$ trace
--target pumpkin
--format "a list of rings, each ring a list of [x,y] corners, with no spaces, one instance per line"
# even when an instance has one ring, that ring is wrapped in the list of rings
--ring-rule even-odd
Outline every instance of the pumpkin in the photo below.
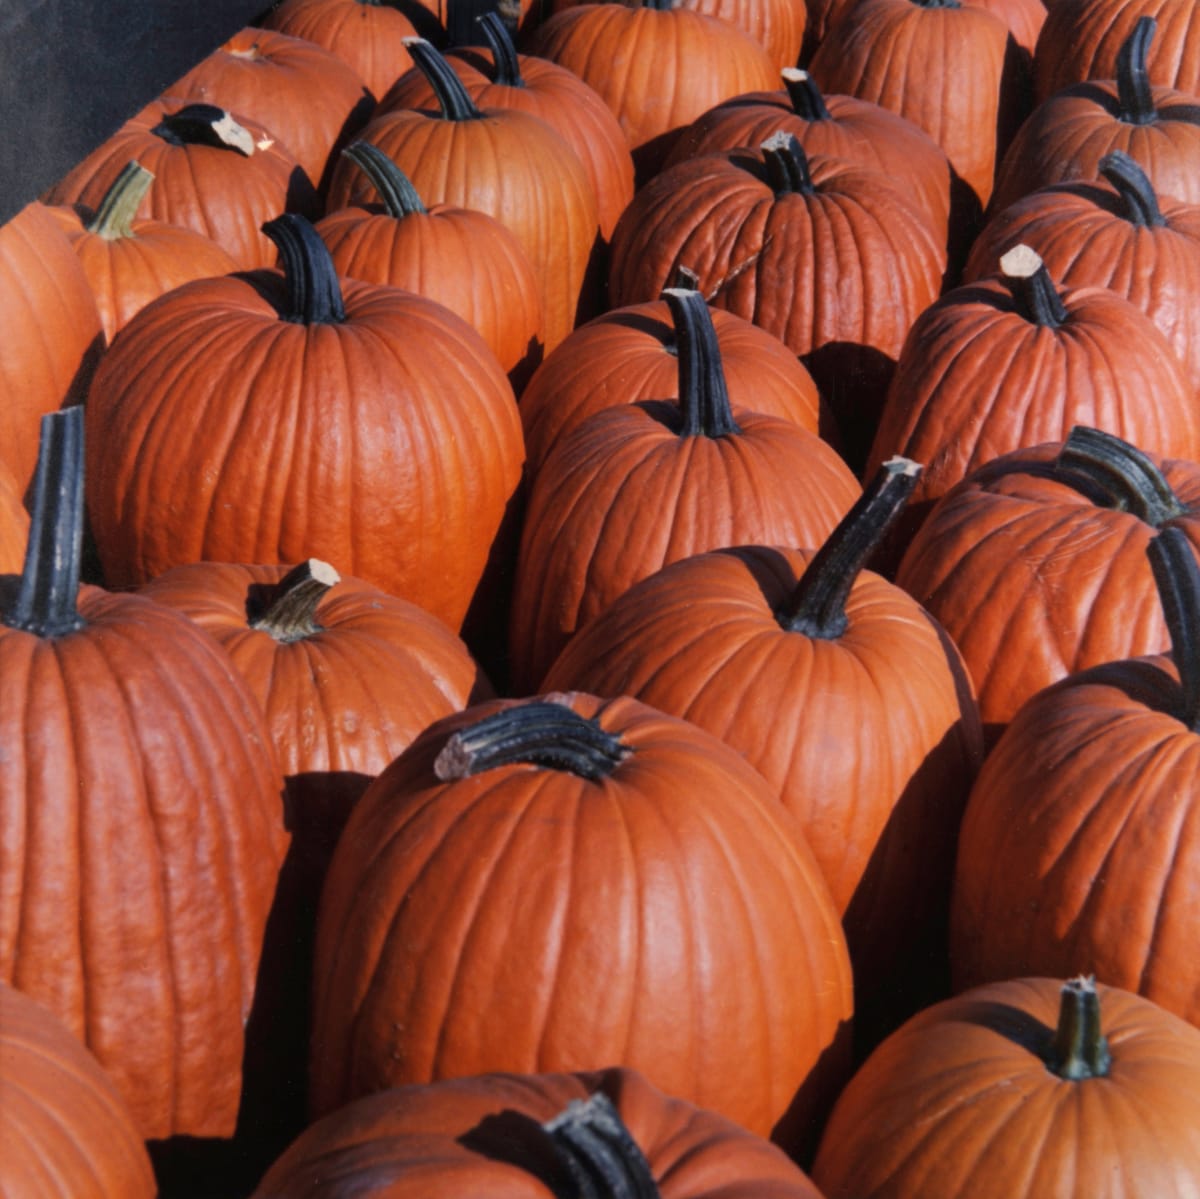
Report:
[[[462,623],[519,480],[523,455],[519,419],[508,380],[481,336],[441,305],[395,288],[339,279],[318,234],[303,218],[285,215],[267,227],[280,242],[285,271],[198,281],[177,289],[142,310],[110,350],[89,394],[89,509],[101,563],[109,582],[120,587],[144,582],[172,566],[204,560],[274,564],[318,556],[436,615],[457,631]]]
[[[5,579],[0,598],[0,742],[6,749],[0,761],[0,977],[49,1007],[95,1055],[127,1102],[142,1138],[227,1136],[233,1132],[242,1094],[242,1064],[264,933],[287,840],[283,824],[282,781],[261,712],[223,650],[182,616],[139,596],[78,586],[83,519],[83,413],[78,407],[44,417],[29,550],[21,577]]]
[[[694,726],[624,697],[610,701],[573,693],[478,706],[432,725],[370,788],[354,810],[329,869],[318,921],[311,1075],[314,1116],[388,1087],[498,1071],[533,1072],[598,1069],[619,1061],[678,1098],[715,1111],[763,1136],[775,1129],[785,1148],[813,1134],[846,1069],[851,998],[850,968],[835,909],[811,853],[766,783],[736,752]]]
[[[824,1134],[812,1176],[827,1199],[1071,1199],[1081,1195],[1121,1196],[1125,1199],[1182,1199],[1191,1194],[1199,1166],[1194,1116],[1185,1098],[1194,1094],[1200,1061],[1200,1037],[1183,1022],[1134,994],[1085,979],[1021,977],[967,991],[916,1016],[875,1052],[843,1092]]]
[[[1133,990],[1194,1024],[1200,1024],[1200,972],[1193,948],[1200,924],[1195,789],[1197,755],[1200,750],[1200,680],[1197,675],[1200,622],[1200,565],[1184,529],[1167,526],[1147,546],[1170,634],[1172,654],[1119,660],[1076,673],[1031,698],[1014,717],[985,762],[969,800],[961,834],[952,915],[952,964],[959,987],[1010,976],[1017,961],[1039,974],[1069,960],[1113,986]]]
[[[136,216],[188,227],[220,244],[243,270],[274,266],[277,256],[275,244],[260,230],[263,223],[286,211],[314,214],[318,204],[312,183],[292,154],[270,131],[253,119],[235,115],[215,106],[166,97],[151,102],[78,164],[46,194],[46,203],[60,205],[83,204],[95,210],[128,162],[134,159],[155,176],[156,183],[140,203]]]
[[[703,297],[697,292],[671,288],[665,294],[675,319],[678,351],[678,403],[621,404],[596,413],[563,438],[548,454],[531,484],[514,581],[509,643],[514,690],[530,694],[572,635],[632,585],[671,562],[711,549],[748,542],[811,545],[823,540],[861,492],[841,458],[825,442],[788,420],[731,407],[721,367],[720,351]]]
[[[663,1093],[636,1071],[618,1067],[589,1073],[521,1075],[493,1074],[393,1089],[357,1100],[315,1123],[267,1173],[254,1199],[347,1199],[425,1197],[437,1186],[449,1194],[485,1193],[495,1199],[523,1196],[551,1199],[581,1186],[581,1180],[603,1178],[608,1199],[733,1199],[769,1195],[776,1199],[820,1199],[810,1181],[778,1148],[717,1115]]]
[[[29,517],[22,501],[22,491],[10,469],[0,460],[0,575],[19,572],[23,563],[28,537]]]
[[[118,176],[94,212],[81,205],[49,209],[69,239],[83,267],[96,300],[106,340],[110,342],[131,317],[149,301],[188,281],[235,272],[238,263],[219,245],[191,229],[163,222],[137,219],[135,215],[142,199],[153,183],[153,174],[133,161]]]
[[[153,1199],[157,1192],[150,1160],[133,1118],[109,1076],[73,1033],[50,1010],[5,983],[0,981],[0,1110],[4,1112],[3,1152],[0,1156],[0,1188],[6,1195],[45,1199]]]

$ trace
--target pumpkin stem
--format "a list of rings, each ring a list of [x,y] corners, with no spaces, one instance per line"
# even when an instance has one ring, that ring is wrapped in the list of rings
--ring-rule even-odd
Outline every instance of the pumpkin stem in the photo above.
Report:
[[[518,55],[511,33],[497,12],[489,11],[476,19],[492,53],[494,66],[493,83],[499,85],[524,88],[526,84],[521,73]]]
[[[1051,1071],[1062,1079],[1076,1081],[1104,1077],[1109,1073],[1111,1062],[1107,1041],[1102,1032],[1099,1000],[1093,977],[1074,978],[1063,985],[1057,1029],[1044,1060]]]
[[[282,267],[288,287],[288,304],[281,317],[288,321],[307,325],[342,323],[346,318],[339,278],[330,253],[308,218],[292,213],[285,213],[263,225],[262,230],[278,247]]]
[[[1153,17],[1143,16],[1137,22],[1129,36],[1119,49],[1116,64],[1116,76],[1119,109],[1118,118],[1127,123],[1142,125],[1153,123],[1157,118],[1147,62],[1149,47],[1157,29],[1157,22]]]
[[[677,4],[679,0],[641,0],[640,7],[664,12],[671,11]]]
[[[104,195],[94,216],[86,227],[87,232],[97,235],[107,240],[125,239],[133,236],[132,223],[142,200],[154,180],[154,175],[135,160],[126,165]]]
[[[922,469],[921,465],[903,457],[894,457],[882,464],[871,483],[810,561],[792,595],[788,607],[777,617],[783,629],[816,639],[833,640],[843,635],[848,626],[845,606],[854,583],[910,497]]]
[[[699,274],[691,268],[683,265],[676,266],[675,275],[669,285],[660,294],[660,298],[665,299],[666,291],[672,288],[681,290],[694,291],[699,291]]]
[[[596,1092],[586,1100],[572,1100],[563,1112],[543,1125],[572,1181],[572,1194],[582,1199],[659,1199],[660,1192],[648,1162],[611,1101],[603,1092]]]
[[[741,433],[733,415],[727,390],[719,344],[707,302],[699,291],[681,288],[667,288],[661,295],[670,308],[674,329],[676,350],[679,362],[679,403],[682,414],[681,436],[704,436],[713,439]]]
[[[1167,223],[1161,212],[1153,185],[1141,166],[1124,151],[1114,150],[1103,157],[1098,164],[1100,173],[1117,191],[1123,204],[1125,218],[1136,227],[1162,227]]]
[[[1022,244],[1011,249],[1001,257],[999,263],[1002,276],[1009,282],[1011,292],[1024,318],[1042,327],[1056,328],[1066,321],[1069,314],[1040,256],[1029,246]]]
[[[1148,545],[1147,550],[1171,640],[1172,654],[1180,679],[1183,701],[1180,718],[1191,731],[1200,733],[1200,568],[1186,535],[1178,526],[1170,526],[1157,534]]]
[[[1110,433],[1084,426],[1074,426],[1054,462],[1055,475],[1083,477],[1096,493],[1097,500],[1102,506],[1129,512],[1149,525],[1161,527],[1171,520],[1186,515],[1189,511],[1152,461],[1139,449]]]
[[[403,43],[410,55],[429,83],[435,95],[443,119],[453,121],[481,119],[483,115],[470,97],[464,85],[445,58],[426,38],[413,37],[403,39]]]
[[[781,131],[772,135],[759,147],[763,154],[770,186],[777,197],[789,194],[814,195],[816,190],[812,180],[807,157],[799,141],[794,134]]]
[[[198,103],[184,107],[174,114],[166,115],[151,132],[170,144],[178,146],[203,145],[236,151],[249,158],[255,151],[254,137],[226,111],[211,104]]]
[[[340,582],[340,576],[332,566],[318,559],[309,559],[290,570],[273,588],[271,601],[256,615],[252,615],[248,623],[250,628],[268,633],[278,642],[289,643],[315,635],[323,629],[316,616],[316,608],[330,589]]]
[[[342,151],[343,155],[359,167],[379,193],[387,215],[398,220],[427,211],[413,183],[395,162],[382,150],[369,142],[359,141]]]
[[[910,0],[918,7],[929,9],[956,9],[961,7],[961,0]]]
[[[2,618],[4,625],[45,638],[59,637],[79,630],[85,625],[77,609],[84,522],[84,415],[82,406],[74,406],[41,417],[39,454],[33,484],[32,514],[24,566],[15,599]]]
[[[547,698],[518,705],[487,717],[451,736],[433,764],[438,780],[451,781],[510,764],[525,763],[569,772],[594,782],[606,777],[630,753],[621,740],[564,704]]]
[[[782,70],[782,78],[793,110],[798,116],[807,121],[828,120],[832,118],[819,87],[807,70],[789,67]]]

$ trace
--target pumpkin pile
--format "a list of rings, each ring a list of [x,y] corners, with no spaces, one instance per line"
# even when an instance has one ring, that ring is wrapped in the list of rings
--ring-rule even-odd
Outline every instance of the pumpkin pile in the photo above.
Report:
[[[284,0],[168,87],[0,233],[0,1111],[0,1191],[27,1198],[300,1199],[432,1195],[849,1199],[1185,1199],[1200,1176],[1200,1125],[1185,1097],[1200,1081],[1200,190],[1200,23],[1182,0],[620,0],[486,5],[468,45],[447,45],[463,14],[432,1]]]

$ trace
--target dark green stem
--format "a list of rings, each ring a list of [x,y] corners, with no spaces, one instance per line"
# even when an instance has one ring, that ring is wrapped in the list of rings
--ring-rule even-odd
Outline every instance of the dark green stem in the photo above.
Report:
[[[817,639],[833,640],[843,635],[849,625],[845,607],[853,585],[905,505],[917,483],[922,467],[908,458],[894,457],[882,464],[871,483],[813,557],[791,596],[788,607],[779,614],[779,623],[784,629]]]
[[[260,613],[252,616],[248,623],[250,628],[268,633],[277,641],[289,643],[312,636],[323,630],[316,616],[316,609],[328,591],[340,581],[340,576],[329,564],[317,559],[309,559],[290,570],[274,587],[271,600]]]
[[[24,566],[15,599],[2,618],[5,625],[45,638],[60,637],[81,629],[84,624],[77,607],[85,514],[84,499],[84,414],[81,405],[44,415],[41,420],[39,454],[32,489],[32,515]]]
[[[307,325],[342,323],[346,318],[338,273],[329,252],[308,218],[292,213],[285,213],[262,225],[262,231],[277,245],[288,289],[288,306],[281,316],[288,321]]]
[[[1100,173],[1117,190],[1123,205],[1125,219],[1137,227],[1161,227],[1166,225],[1153,185],[1141,166],[1124,151],[1114,150],[1103,157],[1098,164]]]
[[[445,58],[429,41],[423,38],[407,38],[403,42],[415,64],[428,81],[434,93],[443,119],[454,121],[481,119],[483,115],[472,100],[465,87]]]
[[[480,16],[477,21],[492,52],[494,66],[493,83],[505,86],[525,88],[526,84],[521,74],[519,58],[512,36],[499,13],[492,11]]]
[[[1180,680],[1183,702],[1180,718],[1192,732],[1200,733],[1200,570],[1195,553],[1186,535],[1179,526],[1170,526],[1157,534],[1148,545],[1147,549],[1171,640],[1172,654]]]
[[[342,151],[343,155],[357,165],[367,177],[381,197],[387,215],[399,220],[411,215],[424,214],[427,210],[411,181],[391,158],[379,148],[369,142],[359,141]]]
[[[433,765],[437,777],[443,781],[462,778],[506,765],[525,763],[569,772],[594,782],[608,776],[629,753],[619,738],[605,731],[596,721],[587,719],[564,704],[537,699],[504,710],[452,735]]]
[[[777,197],[790,194],[811,195],[816,192],[811,176],[807,157],[798,139],[793,134],[780,131],[774,134],[761,144],[769,184]]]
[[[140,204],[154,180],[154,174],[135,161],[131,161],[123,169],[104,195],[92,220],[86,227],[88,232],[109,240],[123,239],[133,236],[132,224]]]
[[[212,104],[191,104],[172,114],[165,116],[150,132],[175,146],[202,145],[239,152],[248,158],[255,152],[253,136],[226,111]]]
[[[670,11],[675,7],[678,0],[641,0],[640,7],[651,9],[664,12]]]
[[[1002,256],[1000,260],[1001,273],[1008,283],[1023,318],[1042,327],[1056,328],[1066,321],[1069,315],[1055,286],[1039,255],[1028,246],[1019,245]]]
[[[957,9],[961,7],[961,0],[912,0],[910,1],[918,7],[929,9]]]
[[[1154,463],[1139,449],[1110,433],[1084,426],[1075,426],[1055,459],[1054,473],[1070,483],[1073,477],[1085,480],[1089,495],[1103,506],[1130,513],[1149,525],[1161,527],[1171,520],[1186,515],[1188,511]]]
[[[1149,48],[1157,28],[1157,22],[1153,17],[1144,16],[1139,19],[1130,35],[1119,49],[1116,66],[1119,111],[1118,116],[1121,121],[1137,125],[1152,124],[1157,118],[1147,61]]]
[[[807,71],[796,68],[783,68],[782,77],[793,111],[801,118],[809,122],[832,119],[821,91],[816,82]]]
[[[558,1156],[571,1178],[572,1186],[571,1194],[578,1199],[659,1199],[660,1192],[647,1160],[612,1103],[603,1092],[596,1092],[585,1101],[572,1100],[563,1112],[542,1126],[552,1141]]]
[[[680,436],[704,436],[712,439],[741,433],[732,412],[725,380],[719,344],[707,302],[700,291],[669,287],[661,294],[671,310],[679,368],[679,403],[682,416]]]
[[[1099,1000],[1093,979],[1080,977],[1065,983],[1062,988],[1057,1028],[1044,1060],[1052,1073],[1065,1080],[1078,1081],[1108,1076],[1111,1064],[1107,1041],[1102,1032]]]

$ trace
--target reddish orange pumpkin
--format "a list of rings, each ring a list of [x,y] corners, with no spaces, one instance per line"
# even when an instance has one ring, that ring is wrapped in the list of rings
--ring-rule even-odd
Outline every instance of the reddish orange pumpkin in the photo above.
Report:
[[[18,573],[22,565],[28,537],[29,517],[22,501],[22,491],[10,469],[0,460],[0,575]]]

